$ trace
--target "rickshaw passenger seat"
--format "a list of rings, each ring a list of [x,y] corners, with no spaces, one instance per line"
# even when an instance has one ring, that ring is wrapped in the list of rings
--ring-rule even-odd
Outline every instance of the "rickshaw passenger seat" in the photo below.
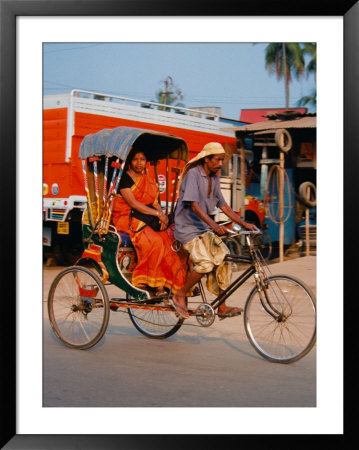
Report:
[[[133,245],[131,241],[129,234],[122,232],[117,233],[120,235],[121,239],[121,247],[133,247]]]

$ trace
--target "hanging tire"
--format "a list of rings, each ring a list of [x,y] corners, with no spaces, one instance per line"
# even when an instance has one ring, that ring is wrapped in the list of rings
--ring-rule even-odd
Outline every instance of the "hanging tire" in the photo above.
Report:
[[[230,252],[231,255],[241,255],[242,251],[240,243],[240,239],[236,239],[239,237],[235,236],[237,237],[227,237],[223,239],[223,241],[228,248]],[[232,270],[234,271],[238,271],[239,269],[240,264],[235,262],[231,262]]]
[[[259,252],[262,258],[266,261],[270,260],[272,253],[272,244],[271,240],[269,236],[266,232],[262,231],[262,233],[256,236],[255,236],[253,241],[256,248]]]
[[[313,183],[309,182],[303,182],[299,187],[298,189],[299,201],[303,204],[309,208],[313,208],[316,204],[316,187]],[[308,198],[307,190],[309,187],[309,196]]]
[[[274,138],[275,138],[275,142],[279,149],[283,151],[284,152],[288,152],[292,147],[292,138],[289,132],[285,129],[278,129],[280,130],[276,130]]]

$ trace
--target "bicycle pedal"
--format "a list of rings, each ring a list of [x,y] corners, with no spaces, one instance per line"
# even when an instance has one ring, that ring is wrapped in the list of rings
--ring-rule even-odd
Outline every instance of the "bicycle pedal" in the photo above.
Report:
[[[200,290],[197,286],[193,289],[192,294],[193,297],[197,296],[200,296],[201,294]]]
[[[169,302],[168,297],[164,298],[163,297],[163,302],[166,307],[170,307],[170,303]]]
[[[227,318],[236,317],[240,315],[241,315],[242,311],[229,313],[227,314],[223,314],[217,313],[217,314],[219,318],[219,320],[223,320]]]

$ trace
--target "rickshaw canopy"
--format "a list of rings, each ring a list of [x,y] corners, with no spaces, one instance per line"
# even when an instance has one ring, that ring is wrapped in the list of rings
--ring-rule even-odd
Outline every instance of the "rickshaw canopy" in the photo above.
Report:
[[[114,156],[118,158],[122,161],[125,161],[131,149],[139,149],[143,151],[149,161],[154,161],[168,157],[172,159],[180,159],[184,161],[188,161],[188,148],[186,143],[183,139],[173,135],[144,129],[125,127],[119,127],[112,129],[104,129],[96,133],[85,136],[80,146],[79,153],[79,158],[84,159],[95,156],[105,156],[110,157]]]

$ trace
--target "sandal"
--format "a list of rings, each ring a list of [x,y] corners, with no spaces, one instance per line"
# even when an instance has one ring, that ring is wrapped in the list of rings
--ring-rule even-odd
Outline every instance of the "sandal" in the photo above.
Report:
[[[226,313],[217,313],[220,320],[222,320],[226,318],[234,317],[240,315],[243,311],[243,309],[242,308],[232,307],[228,307],[228,309]]]
[[[158,287],[157,289],[156,287],[155,293],[155,297],[167,297],[168,294],[167,293],[163,287]]]

